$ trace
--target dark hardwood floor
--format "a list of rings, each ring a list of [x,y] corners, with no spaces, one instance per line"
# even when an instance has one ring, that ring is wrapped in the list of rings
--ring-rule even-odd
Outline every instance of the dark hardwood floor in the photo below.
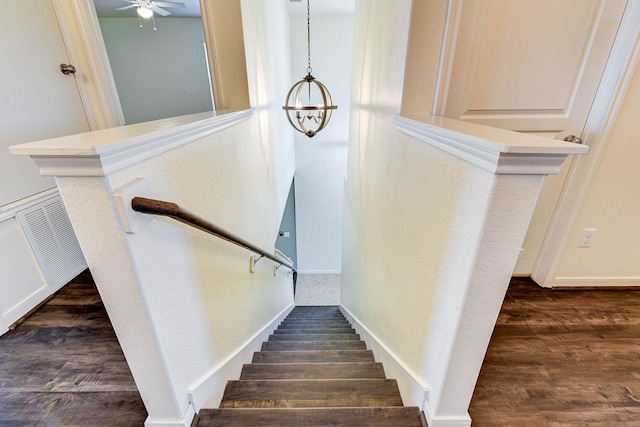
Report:
[[[640,426],[640,291],[557,291],[541,289],[527,279],[513,279],[496,326],[469,410],[474,427],[551,426]],[[0,427],[43,426],[142,426],[147,414],[90,275],[86,271],[14,330],[0,337]],[[283,346],[292,344],[283,340]]]
[[[474,427],[551,426],[640,426],[640,291],[597,290],[581,291],[570,290],[564,291],[542,289],[527,279],[513,279],[506,297],[487,353],[469,410]]]
[[[41,426],[142,426],[147,414],[106,312],[88,270],[67,285],[50,300],[15,329],[0,337],[0,427]]]

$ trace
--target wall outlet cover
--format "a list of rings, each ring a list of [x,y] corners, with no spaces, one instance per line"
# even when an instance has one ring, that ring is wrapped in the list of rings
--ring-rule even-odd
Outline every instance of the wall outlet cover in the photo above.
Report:
[[[581,248],[587,248],[592,246],[595,235],[597,231],[597,229],[584,229],[581,234],[580,239],[578,243],[578,247]]]

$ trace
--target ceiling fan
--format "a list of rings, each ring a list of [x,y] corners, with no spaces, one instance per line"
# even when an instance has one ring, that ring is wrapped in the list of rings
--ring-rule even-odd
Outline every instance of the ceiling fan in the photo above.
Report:
[[[123,10],[133,8],[137,8],[137,12],[140,17],[147,19],[152,18],[154,12],[161,16],[166,16],[172,13],[162,8],[184,8],[186,4],[177,2],[158,1],[148,0],[123,0],[132,4],[115,9],[117,10]]]

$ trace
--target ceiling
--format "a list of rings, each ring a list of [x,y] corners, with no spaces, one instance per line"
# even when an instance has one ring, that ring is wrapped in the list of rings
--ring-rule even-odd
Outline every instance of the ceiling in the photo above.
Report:
[[[132,4],[124,0],[93,0],[98,17],[126,17],[137,18],[136,9],[134,8],[118,11],[117,8],[123,7]],[[157,0],[168,2],[182,3],[186,6],[183,8],[177,8],[163,7],[161,8],[172,13],[168,17],[200,17],[200,11],[199,0]]]
[[[352,14],[354,10],[354,4],[355,0],[310,0],[310,8],[311,16],[318,15],[331,15]],[[137,18],[135,8],[119,11],[115,9],[132,4],[124,0],[93,0],[99,17],[128,17]],[[177,2],[185,4],[185,8],[162,8],[172,13],[167,17],[195,17],[200,16],[199,0],[164,0],[168,2]],[[290,15],[295,16],[307,15],[306,0],[280,0],[285,2]],[[262,0],[270,2],[275,0]]]

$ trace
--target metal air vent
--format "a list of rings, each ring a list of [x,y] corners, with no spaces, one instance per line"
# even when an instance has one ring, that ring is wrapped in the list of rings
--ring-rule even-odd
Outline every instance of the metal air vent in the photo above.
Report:
[[[81,272],[88,267],[65,209],[59,196],[38,204],[17,213],[17,217],[27,237],[48,284],[54,292],[67,283]]]

